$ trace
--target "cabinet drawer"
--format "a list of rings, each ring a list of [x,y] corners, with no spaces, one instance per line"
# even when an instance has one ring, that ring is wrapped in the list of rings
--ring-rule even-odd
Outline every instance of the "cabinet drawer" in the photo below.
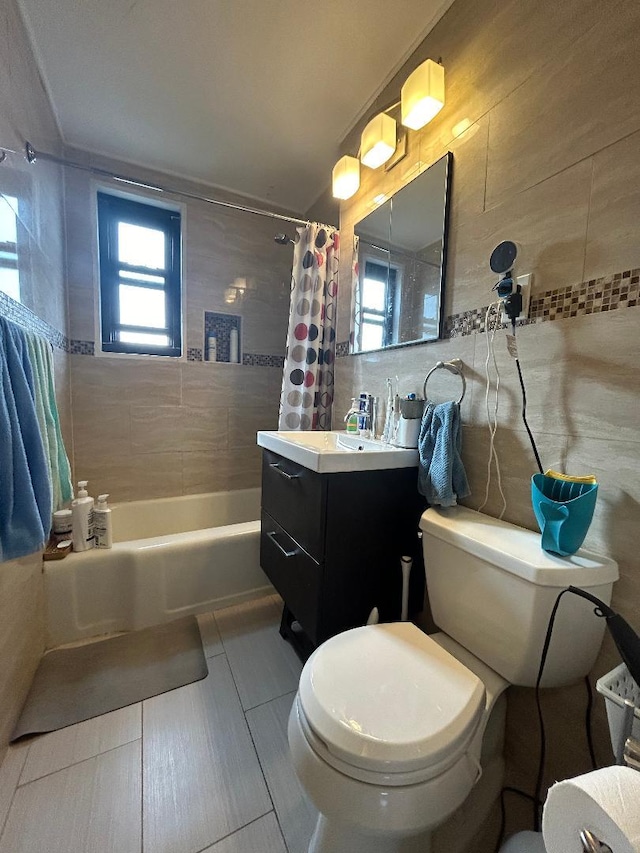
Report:
[[[323,476],[303,467],[268,450],[263,451],[262,496],[262,507],[272,518],[276,520],[300,546],[319,562],[323,560],[324,548],[325,507],[326,486]]]
[[[260,560],[262,568],[273,584],[312,642],[316,643],[320,594],[321,567],[264,511],[261,518]]]

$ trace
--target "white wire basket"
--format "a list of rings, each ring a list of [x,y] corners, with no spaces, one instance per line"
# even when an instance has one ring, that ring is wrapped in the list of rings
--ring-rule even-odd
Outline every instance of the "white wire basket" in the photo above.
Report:
[[[612,746],[614,753],[617,757],[624,734],[640,740],[640,688],[629,674],[627,666],[623,663],[610,672],[598,679],[596,683],[596,688],[599,693],[604,696]],[[631,732],[624,732],[625,719],[626,713],[625,700],[630,700],[635,707]]]

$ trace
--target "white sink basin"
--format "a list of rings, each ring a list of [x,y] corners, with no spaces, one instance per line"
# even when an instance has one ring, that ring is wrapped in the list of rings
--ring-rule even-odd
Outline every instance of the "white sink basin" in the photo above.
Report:
[[[316,472],[323,473],[362,471],[415,467],[418,463],[418,452],[414,449],[395,448],[378,440],[365,439],[340,431],[306,431],[300,432],[278,431],[259,431],[257,435],[257,444]]]

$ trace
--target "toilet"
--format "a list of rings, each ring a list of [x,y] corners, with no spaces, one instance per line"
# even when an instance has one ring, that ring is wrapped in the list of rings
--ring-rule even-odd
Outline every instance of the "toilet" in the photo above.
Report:
[[[303,670],[289,719],[288,734],[293,765],[303,788],[320,813],[309,847],[311,853],[456,853],[468,844],[487,816],[503,785],[504,692],[509,685],[535,686],[550,613],[560,590],[570,585],[582,587],[608,603],[618,571],[615,561],[582,550],[565,559],[541,551],[540,535],[462,507],[448,509],[429,508],[420,519],[429,602],[439,632],[429,636],[409,622],[370,625],[346,631],[329,639],[312,654]],[[560,605],[541,686],[559,686],[574,683],[590,671],[600,648],[605,624],[584,599],[567,595]]]

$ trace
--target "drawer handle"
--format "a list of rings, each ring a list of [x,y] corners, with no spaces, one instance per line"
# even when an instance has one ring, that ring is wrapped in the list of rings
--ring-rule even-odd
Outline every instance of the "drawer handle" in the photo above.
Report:
[[[267,536],[276,546],[281,552],[284,556],[288,558],[293,557],[298,553],[297,549],[289,551],[284,548],[276,538],[276,532],[267,532]]]
[[[300,478],[301,474],[290,474],[279,467],[278,463],[269,463],[271,468],[278,472],[282,476],[288,480],[292,480]]]

